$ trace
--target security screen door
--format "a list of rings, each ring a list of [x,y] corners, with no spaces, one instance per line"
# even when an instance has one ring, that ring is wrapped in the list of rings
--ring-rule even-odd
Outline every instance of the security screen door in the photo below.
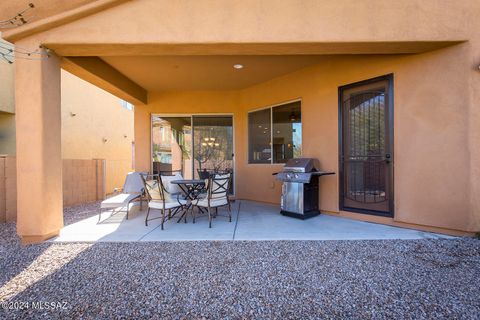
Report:
[[[339,89],[340,103],[340,168],[340,206],[342,210],[373,214],[385,216],[393,216],[393,92],[392,84],[394,78],[389,75],[338,88]]]

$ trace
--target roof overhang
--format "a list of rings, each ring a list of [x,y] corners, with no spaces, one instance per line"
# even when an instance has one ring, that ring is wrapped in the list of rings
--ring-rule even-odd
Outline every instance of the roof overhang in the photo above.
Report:
[[[93,2],[74,9],[68,10],[64,12],[30,23],[24,25],[4,32],[2,33],[2,37],[6,40],[13,43],[17,41],[35,34],[41,32],[60,26],[85,17],[110,8],[131,0],[99,0],[94,2]]]

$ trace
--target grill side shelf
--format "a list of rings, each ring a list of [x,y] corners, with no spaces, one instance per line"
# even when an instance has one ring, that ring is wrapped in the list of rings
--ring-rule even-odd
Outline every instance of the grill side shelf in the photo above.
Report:
[[[334,172],[327,172],[317,171],[315,172],[311,172],[312,175],[320,176],[327,175],[333,175],[336,173]]]

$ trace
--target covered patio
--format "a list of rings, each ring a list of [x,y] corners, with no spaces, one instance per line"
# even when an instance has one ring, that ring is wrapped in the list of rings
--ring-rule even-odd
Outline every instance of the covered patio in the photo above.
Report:
[[[67,209],[75,212],[69,212],[69,216],[83,216],[83,219],[76,219],[61,230],[59,236],[51,239],[50,242],[140,242],[173,241],[199,241],[203,240],[226,241],[285,240],[365,240],[408,239],[429,239],[452,238],[445,235],[389,226],[326,215],[321,215],[305,221],[286,217],[279,214],[279,206],[270,204],[237,199],[232,205],[233,217],[232,222],[227,221],[225,209],[219,211],[219,216],[214,219],[212,229],[208,228],[208,219],[205,215],[197,217],[196,223],[192,223],[191,215],[187,217],[187,224],[183,221],[177,222],[178,217],[174,217],[165,223],[165,230],[160,230],[160,220],[152,221],[147,228],[144,224],[146,212],[145,206],[142,211],[137,204],[133,205],[128,220],[126,220],[125,212],[119,212],[112,215],[106,211],[98,224],[98,203],[82,207]]]
[[[478,214],[480,183],[477,166],[480,154],[475,138],[479,135],[477,100],[478,69],[471,66],[478,48],[477,19],[469,16],[471,24],[454,25],[451,16],[471,12],[467,5],[447,4],[432,7],[417,1],[414,6],[398,4],[405,12],[425,12],[420,19],[425,26],[446,25],[440,33],[437,28],[417,30],[391,6],[379,5],[374,15],[367,5],[351,1],[326,5],[316,2],[240,1],[211,3],[207,1],[177,2],[154,0],[130,1],[99,1],[5,32],[4,38],[20,48],[43,48],[46,59],[16,61],[16,88],[18,233],[24,243],[38,242],[57,236],[66,240],[77,231],[80,238],[119,240],[118,234],[135,241],[164,237],[168,239],[216,239],[310,238],[315,239],[395,236],[416,237],[424,233],[345,220],[341,217],[457,235],[473,235],[480,225]],[[139,213],[127,222],[92,224],[92,235],[84,234],[90,220],[63,228],[60,104],[60,72],[61,68],[135,105],[134,169],[138,172],[155,171],[155,165],[167,163],[176,150],[165,151],[154,130],[165,124],[165,119],[183,119],[181,141],[182,147],[195,142],[195,134],[187,135],[196,128],[212,126],[210,122],[197,117],[223,117],[215,120],[228,134],[229,169],[234,171],[234,193],[237,209],[234,221],[225,228],[209,230],[201,225],[168,223],[163,233],[136,221],[144,213]],[[325,215],[303,222],[279,216],[277,211],[283,186],[271,176],[280,170],[286,159],[299,155],[318,159],[322,170],[337,173],[320,179],[318,195],[320,210]],[[367,101],[375,102],[374,113],[378,119],[377,142],[362,140],[359,146],[369,152],[358,158],[375,158],[381,165],[371,168],[365,162],[353,169],[346,161],[344,142],[349,142],[343,123],[362,111]],[[183,174],[195,174],[200,167],[192,162],[194,149],[181,149]],[[353,109],[347,94],[362,92],[366,88],[376,95],[372,98],[361,97]],[[281,135],[286,118],[296,125],[288,128],[290,141]],[[350,129],[361,138],[368,130],[352,125]],[[276,112],[285,107],[274,131]],[[262,232],[268,225],[277,227],[266,236]],[[207,140],[196,144],[216,144],[219,140]],[[434,106],[434,112],[427,112],[425,106]],[[351,112],[352,117],[342,116],[342,111]],[[275,8],[276,15],[265,14]],[[170,120],[171,128],[179,124]],[[343,13],[355,13],[351,18]]]

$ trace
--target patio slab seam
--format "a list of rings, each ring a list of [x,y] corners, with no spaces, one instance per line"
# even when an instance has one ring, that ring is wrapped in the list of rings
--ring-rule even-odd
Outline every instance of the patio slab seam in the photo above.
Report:
[[[239,201],[238,206],[237,212],[237,216],[235,220],[235,225],[232,238],[232,241],[235,241],[236,232],[238,224],[240,214],[241,210],[241,203],[243,202]]]

